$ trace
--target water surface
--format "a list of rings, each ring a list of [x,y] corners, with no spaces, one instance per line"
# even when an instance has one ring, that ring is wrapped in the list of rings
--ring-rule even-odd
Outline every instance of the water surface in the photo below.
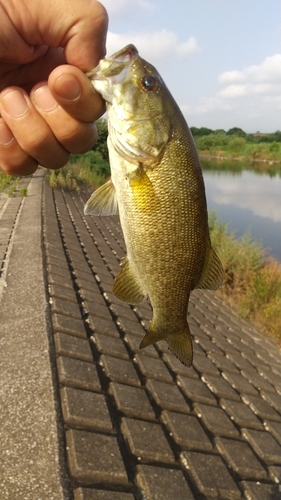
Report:
[[[216,210],[221,220],[227,223],[231,231],[235,231],[235,235],[238,237],[242,236],[247,229],[250,229],[252,237],[260,241],[269,254],[281,261],[281,177],[277,175],[273,176],[257,173],[247,170],[237,171],[216,170],[212,169],[212,162],[202,162],[208,205],[208,210]]]

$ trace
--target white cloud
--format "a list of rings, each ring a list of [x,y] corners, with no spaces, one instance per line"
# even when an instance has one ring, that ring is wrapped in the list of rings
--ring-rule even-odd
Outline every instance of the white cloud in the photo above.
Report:
[[[219,83],[224,84],[234,84],[238,82],[249,82],[256,83],[260,82],[273,83],[280,83],[281,79],[281,54],[275,54],[275,55],[267,57],[261,64],[257,65],[252,65],[248,67],[241,71],[230,71],[222,73],[218,78]]]
[[[234,109],[235,105],[231,102],[226,102],[216,96],[214,97],[202,97],[196,104],[192,105],[182,105],[181,108],[182,112],[187,116],[205,115],[208,114],[220,112],[228,112]],[[189,121],[190,123],[190,118]]]
[[[227,86],[218,93],[223,98],[236,98],[258,94],[269,95],[275,94],[280,96],[281,90],[281,54],[275,54],[275,55],[268,57],[259,65],[252,65],[241,71],[231,71],[222,73],[218,78],[219,83]]]
[[[182,58],[192,53],[200,52],[202,50],[199,46],[195,37],[192,36],[185,42],[177,44],[176,49],[175,47],[176,52],[180,58]]]
[[[203,123],[211,128],[216,128],[212,125],[214,121],[222,124],[217,128],[225,128],[226,130],[234,125],[242,128],[248,132],[254,132],[258,130],[266,132],[272,132],[280,128],[281,92],[281,54],[277,54],[268,57],[258,65],[251,65],[241,71],[235,70],[222,73],[218,78],[219,83],[224,87],[212,96],[206,96],[201,98],[193,105],[183,105],[182,109],[188,121],[192,125],[199,126]]]
[[[233,84],[229,85],[224,89],[217,94],[221,97],[229,99],[245,96],[246,94],[247,86],[244,84]]]
[[[180,60],[190,54],[198,52],[201,50],[195,38],[190,36],[185,42],[180,42],[177,35],[172,31],[163,29],[158,31],[144,32],[129,32],[124,34],[120,34],[109,32],[107,39],[107,53],[111,54],[120,49],[127,44],[132,43],[137,47],[141,57],[148,60],[155,65],[167,59],[172,55],[176,55]]]

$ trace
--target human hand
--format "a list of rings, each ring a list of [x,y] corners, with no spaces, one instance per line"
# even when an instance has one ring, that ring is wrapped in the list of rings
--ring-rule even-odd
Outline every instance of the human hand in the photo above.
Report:
[[[9,174],[27,175],[33,173],[39,164],[49,168],[61,168],[67,161],[70,153],[82,153],[89,150],[96,142],[97,134],[94,121],[104,113],[104,102],[94,89],[84,72],[93,68],[104,55],[107,24],[106,10],[96,0],[57,0],[51,4],[46,0],[0,0],[0,92],[0,169]]]

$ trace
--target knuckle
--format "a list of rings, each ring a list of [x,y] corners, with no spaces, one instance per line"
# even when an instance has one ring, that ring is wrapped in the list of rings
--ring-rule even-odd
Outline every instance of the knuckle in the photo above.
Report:
[[[51,140],[50,135],[46,133],[46,132],[39,129],[38,129],[36,134],[31,134],[33,133],[27,134],[25,135],[24,139],[21,140],[20,144],[23,150],[27,152],[30,156],[36,157],[36,154],[43,150],[47,150],[51,145]]]
[[[33,174],[37,170],[38,164],[36,160],[23,153],[22,154],[10,155],[9,158],[4,158],[0,156],[0,169],[4,171],[8,175],[15,175],[24,176]]]
[[[95,124],[81,124],[76,127],[59,139],[65,148],[73,154],[80,153],[80,154],[88,151],[94,146],[96,142],[98,137],[97,130]]]

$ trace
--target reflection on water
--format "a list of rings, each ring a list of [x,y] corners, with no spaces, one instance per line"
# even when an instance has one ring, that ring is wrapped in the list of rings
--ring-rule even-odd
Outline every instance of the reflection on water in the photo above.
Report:
[[[269,254],[281,261],[281,177],[276,175],[271,177],[267,174],[258,174],[252,171],[245,170],[241,171],[210,170],[210,165],[206,170],[206,161],[202,162],[208,205],[208,210],[216,210],[220,219],[229,224],[229,229],[235,232],[237,237],[241,236],[246,230],[250,228],[252,236],[262,242],[263,247],[267,249]]]

